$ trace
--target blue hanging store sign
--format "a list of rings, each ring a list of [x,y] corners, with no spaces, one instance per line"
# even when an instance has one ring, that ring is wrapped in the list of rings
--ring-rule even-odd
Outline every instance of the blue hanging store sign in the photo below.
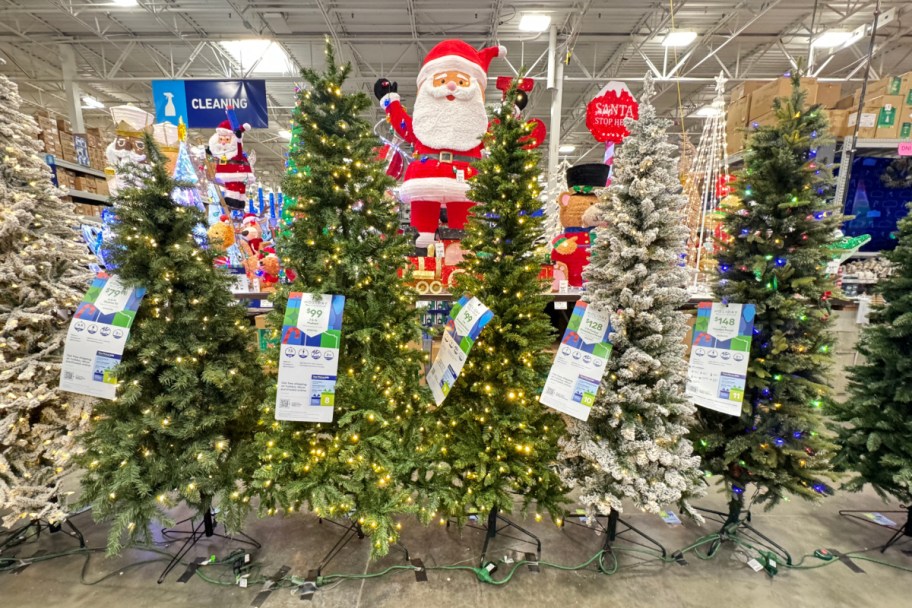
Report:
[[[226,118],[225,111],[228,106],[234,106],[239,123],[248,123],[254,128],[268,128],[268,113],[265,80],[156,80],[151,82],[157,122],[169,122],[176,125],[181,117],[188,128],[214,128]]]

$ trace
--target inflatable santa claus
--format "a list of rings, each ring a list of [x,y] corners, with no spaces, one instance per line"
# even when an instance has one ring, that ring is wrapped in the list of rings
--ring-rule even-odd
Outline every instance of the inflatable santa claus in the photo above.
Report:
[[[246,190],[248,185],[253,184],[255,178],[252,167],[251,161],[244,152],[242,138],[244,132],[250,129],[251,125],[246,123],[239,126],[236,130],[232,129],[230,121],[226,119],[216,129],[209,141],[208,148],[209,153],[214,157],[216,165],[214,178],[216,182],[222,185],[225,190],[224,199],[227,206],[232,209],[244,210],[246,202]]]
[[[470,164],[481,159],[482,139],[488,128],[488,118],[485,106],[485,91],[488,67],[493,58],[506,55],[506,47],[490,47],[479,51],[460,40],[446,40],[436,45],[427,55],[417,78],[418,91],[411,117],[403,107],[396,89],[398,84],[382,77],[375,84],[374,91],[396,133],[415,147],[415,158],[409,165],[399,192],[401,200],[411,206],[410,222],[419,234],[416,246],[425,247],[433,243],[439,223],[441,207],[446,205],[449,228],[463,230],[472,204],[467,198],[468,182],[477,172]]]

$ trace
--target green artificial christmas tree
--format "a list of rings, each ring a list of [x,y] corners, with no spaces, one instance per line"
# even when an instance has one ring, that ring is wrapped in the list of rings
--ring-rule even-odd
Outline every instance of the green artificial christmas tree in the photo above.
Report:
[[[865,357],[865,362],[850,369],[849,399],[844,403],[834,406],[834,417],[843,423],[837,427],[841,450],[836,459],[837,466],[858,474],[842,486],[851,491],[860,491],[868,482],[884,500],[891,495],[912,511],[912,366],[909,356],[912,351],[912,216],[907,216],[899,222],[899,237],[896,249],[884,254],[894,265],[894,274],[878,285],[878,292],[884,296],[885,304],[874,309],[869,316],[870,324],[864,329],[856,350]],[[904,526],[905,534],[912,534],[908,518]]]
[[[524,149],[520,138],[528,134],[529,127],[514,115],[515,82],[492,120],[492,126],[484,141],[488,156],[475,164],[478,171],[467,197],[478,203],[469,221],[463,247],[467,253],[456,281],[456,291],[477,297],[495,315],[478,337],[460,376],[437,413],[446,430],[446,471],[437,475],[440,503],[434,506],[463,522],[468,508],[490,513],[513,511],[515,497],[522,497],[523,509],[532,503],[558,520],[564,488],[552,466],[558,454],[557,442],[565,427],[559,415],[537,401],[553,357],[547,350],[554,338],[545,306],[545,283],[539,278],[541,261],[531,254],[543,231],[542,218],[531,215],[540,208],[538,183],[538,152]]]
[[[727,236],[720,243],[715,296],[723,302],[756,304],[756,314],[741,416],[731,416],[700,408],[698,414],[700,424],[691,437],[708,473],[720,476],[729,495],[729,524],[737,521],[752,487],[757,491],[748,502],[765,503],[770,509],[791,493],[813,501],[833,492],[828,480],[835,446],[821,432],[824,426],[823,406],[830,400],[826,374],[831,363],[832,339],[828,331],[830,315],[829,296],[835,285],[825,271],[842,217],[840,209],[832,203],[831,174],[816,162],[816,150],[829,140],[826,116],[818,105],[808,107],[796,73],[790,97],[775,100],[776,125],[759,127],[749,138],[745,156],[745,168],[738,176],[735,202],[727,207],[722,227]]]
[[[308,86],[299,91],[293,117],[302,137],[290,161],[309,170],[288,173],[282,184],[293,222],[287,235],[281,235],[277,246],[285,267],[293,269],[298,278],[289,286],[280,287],[274,296],[275,310],[268,321],[275,337],[279,337],[290,292],[345,295],[333,420],[329,423],[276,421],[274,384],[262,409],[257,443],[262,464],[256,480],[263,510],[270,514],[280,507],[291,511],[306,504],[320,517],[349,517],[371,536],[373,554],[382,556],[398,536],[397,515],[415,511],[429,519],[430,512],[420,512],[411,482],[417,466],[433,456],[425,436],[431,398],[420,385],[425,355],[411,345],[421,338],[413,294],[397,274],[411,246],[397,231],[398,223],[394,205],[384,195],[392,183],[374,157],[376,141],[362,115],[372,102],[363,93],[345,94],[342,89],[351,65],[337,66],[332,46],[327,45],[325,73],[305,69],[302,75]],[[279,351],[273,348],[268,354],[270,369],[277,370]]]
[[[175,203],[172,191],[193,186],[172,179],[165,166],[167,160],[147,134],[145,144],[149,164],[129,168],[137,186],[123,189],[113,202],[117,213],[111,245],[113,274],[126,285],[146,288],[120,363],[115,372],[119,382],[117,399],[99,403],[89,429],[80,439],[85,451],[79,460],[87,472],[82,481],[84,502],[92,506],[95,519],[112,521],[108,542],[108,553],[120,552],[125,540],[150,540],[149,525],[154,521],[169,522],[166,510],[182,500],[198,514],[205,516],[216,503],[229,530],[239,528],[250,499],[243,481],[252,474],[256,459],[252,441],[263,384],[262,373],[251,350],[254,344],[244,312],[230,293],[228,275],[213,266],[214,251],[200,248],[194,239],[193,228],[206,220],[201,210]]]
[[[70,317],[91,281],[90,260],[75,228],[74,205],[59,198],[61,192],[55,189],[38,140],[36,122],[19,110],[22,102],[16,85],[0,74],[0,236],[0,419],[0,511],[3,526],[10,527],[44,520],[56,524],[66,517],[66,505],[59,493],[61,478],[73,469],[74,437],[91,417],[93,398],[59,392],[60,365]]]

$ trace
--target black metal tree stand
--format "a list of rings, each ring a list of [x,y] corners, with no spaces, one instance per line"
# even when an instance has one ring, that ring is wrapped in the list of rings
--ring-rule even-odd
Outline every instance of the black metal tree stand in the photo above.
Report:
[[[874,524],[894,531],[893,535],[880,549],[881,554],[905,537],[912,537],[912,506],[899,505],[906,510],[900,510],[880,511],[880,513],[895,514],[905,514],[906,518],[905,523],[898,527],[888,526],[882,525],[871,519],[862,516],[859,514],[870,513],[870,511],[854,510],[840,510],[839,515],[845,517],[859,520],[868,524]]]
[[[37,519],[32,520],[26,524],[9,532],[0,542],[0,555],[6,550],[18,546],[33,537],[38,538],[44,530],[51,534],[53,534],[61,532],[77,540],[80,548],[86,548],[86,543],[82,533],[69,518],[57,523],[51,523],[45,520]],[[64,529],[65,526],[70,529]]]
[[[356,538],[360,540],[366,538],[361,526],[357,520],[350,520],[350,524],[342,523],[326,518],[319,518],[319,524],[326,522],[344,529],[343,534],[323,558],[315,569],[311,569],[308,573],[307,580],[313,580],[322,575],[323,570],[350,542]],[[405,557],[405,561],[410,562],[410,554],[407,548],[399,542],[395,542],[392,547],[404,552]]]
[[[667,557],[667,551],[662,544],[639,529],[620,518],[620,512],[612,509],[608,515],[599,514],[595,516],[595,529],[605,534],[602,550],[609,554],[613,553],[612,547],[616,540],[621,539],[648,548],[654,548],[660,551],[662,557]],[[572,521],[577,514],[566,513],[563,522],[585,528],[592,528],[592,526]],[[631,534],[635,535],[648,542],[649,544],[630,539]],[[602,524],[599,519],[607,519],[606,523]],[[629,538],[621,538],[627,534]],[[619,529],[619,525],[623,526],[623,529]]]
[[[186,538],[178,551],[170,561],[160,576],[157,582],[161,584],[167,576],[196,545],[202,538],[220,538],[234,541],[251,546],[257,549],[261,548],[261,544],[257,541],[244,533],[240,532],[235,535],[221,534],[214,531],[219,522],[217,522],[212,508],[208,508],[203,511],[202,519],[197,523],[195,516],[179,521],[174,525],[190,524],[190,530],[162,529],[162,535],[167,539],[173,539]]]
[[[536,562],[540,561],[542,548],[541,540],[529,531],[502,515],[497,507],[492,507],[487,516],[486,523],[479,526],[468,524],[467,527],[486,531],[481,557],[481,567],[485,567],[487,563],[486,555],[491,541],[499,534],[503,537],[536,546],[536,554],[526,553],[526,559]],[[502,533],[502,531],[511,528],[527,538],[523,538]],[[479,513],[471,513],[470,516],[477,515]],[[446,522],[449,528],[450,522]]]
[[[764,544],[779,551],[786,559],[787,565],[792,565],[792,557],[787,550],[770,538],[759,531],[752,525],[750,509],[744,510],[742,499],[736,498],[729,501],[729,513],[703,508],[695,507],[698,511],[712,515],[713,519],[721,523],[720,539],[713,541],[710,548],[710,554],[714,553],[723,542],[732,538],[742,529],[761,540],[751,539],[756,542]],[[749,540],[751,536],[745,535]]]

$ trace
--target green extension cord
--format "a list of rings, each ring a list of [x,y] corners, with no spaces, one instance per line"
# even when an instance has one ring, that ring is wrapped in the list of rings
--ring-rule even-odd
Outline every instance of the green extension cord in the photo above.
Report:
[[[609,550],[601,550],[581,564],[568,566],[544,561],[520,560],[513,563],[503,578],[495,579],[488,568],[463,565],[445,565],[424,567],[428,571],[471,571],[480,583],[499,586],[509,583],[521,567],[531,565],[563,571],[577,571],[587,569],[595,562],[598,572],[607,575],[615,574],[622,569],[617,554],[628,553],[651,558],[638,562],[636,566],[652,562],[673,563],[685,555],[691,554],[702,560],[711,560],[717,556],[724,541],[731,542],[757,561],[770,577],[774,577],[781,569],[806,570],[821,568],[840,561],[842,557],[888,567],[905,572],[912,572],[912,568],[866,556],[864,550],[835,555],[822,548],[804,556],[797,562],[789,565],[787,557],[763,545],[756,545],[743,539],[734,529],[705,536],[668,556],[663,556],[655,551],[623,547],[613,547]],[[158,554],[162,557],[135,562],[113,571],[93,581],[85,580],[93,553],[103,553],[104,549],[80,548],[28,558],[0,557],[0,573],[13,571],[21,567],[75,555],[84,555],[85,559],[80,578],[82,584],[95,585],[129,570],[153,563],[168,561],[173,557],[168,552],[153,546],[141,545],[127,547]],[[223,587],[236,586],[241,572],[246,576],[248,586],[263,585],[268,579],[261,574],[262,566],[257,563],[245,563],[247,552],[237,549],[222,559],[214,559],[195,571],[196,576],[207,583]],[[363,580],[379,578],[395,572],[422,570],[414,565],[394,565],[378,572],[361,574],[331,574],[318,577],[316,584],[318,588],[347,580]],[[276,588],[293,588],[303,585],[306,581],[297,576],[289,575],[274,583]],[[220,575],[213,577],[206,574],[212,569],[223,569]],[[711,549],[705,552],[700,549],[709,544]],[[605,562],[611,557],[610,566]],[[813,559],[819,563],[807,563]]]

